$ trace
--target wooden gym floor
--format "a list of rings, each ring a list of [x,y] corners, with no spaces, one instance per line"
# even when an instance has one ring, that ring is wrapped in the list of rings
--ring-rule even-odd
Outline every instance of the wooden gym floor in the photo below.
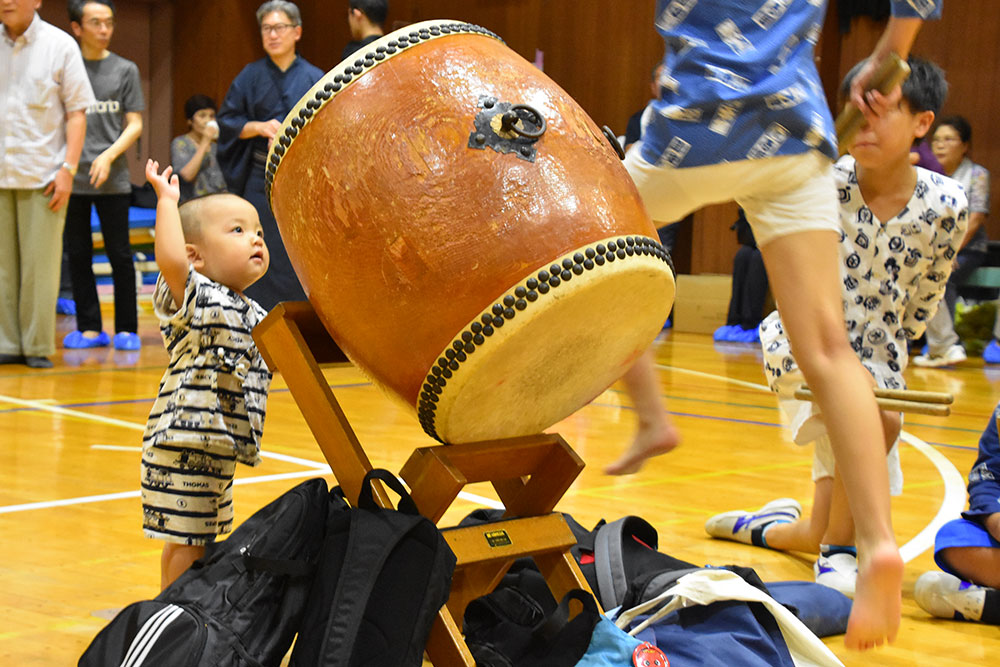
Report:
[[[138,492],[140,435],[167,359],[145,297],[140,322],[141,352],[59,350],[52,371],[30,371],[22,366],[0,366],[0,620],[0,665],[63,667],[74,663],[113,610],[158,593],[160,544],[141,536]],[[585,525],[634,513],[650,521],[658,530],[661,550],[694,563],[736,563],[754,567],[764,580],[812,579],[812,561],[803,555],[776,552],[708,538],[702,527],[709,516],[725,510],[757,507],[776,497],[792,496],[811,504],[810,451],[785,442],[774,397],[765,390],[758,347],[745,344],[713,344],[709,336],[666,332],[656,344],[664,402],[683,430],[684,442],[679,449],[650,463],[640,474],[615,479],[601,472],[631,437],[634,414],[618,385],[555,427],[589,465],[559,506]],[[901,453],[906,481],[903,495],[893,501],[895,531],[907,562],[902,627],[895,646],[865,654],[846,652],[840,637],[827,642],[847,665],[993,665],[1000,650],[1000,631],[995,627],[932,619],[912,602],[913,583],[921,573],[934,567],[931,554],[935,526],[958,515],[965,505],[964,477],[975,458],[978,438],[1000,394],[1000,370],[972,360],[950,370],[909,369],[910,388],[953,392],[956,398],[951,418],[909,417],[904,428],[909,435]],[[261,467],[238,469],[235,497],[237,522],[305,478],[329,473],[324,461],[280,376],[275,376],[269,400]],[[431,445],[413,418],[384,397],[355,368],[332,368],[325,372],[373,464],[397,472],[414,448]],[[441,523],[451,526],[473,508],[497,502],[489,485],[470,486]],[[60,317],[58,339],[75,326],[72,318]]]

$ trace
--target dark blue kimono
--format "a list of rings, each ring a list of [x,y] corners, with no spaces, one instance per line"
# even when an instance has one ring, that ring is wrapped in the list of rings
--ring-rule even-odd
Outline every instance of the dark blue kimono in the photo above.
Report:
[[[301,300],[306,298],[290,262],[265,194],[264,180],[266,156],[268,148],[267,139],[259,136],[241,140],[238,136],[247,122],[276,119],[282,121],[304,95],[323,75],[323,71],[298,56],[284,73],[267,57],[249,64],[237,76],[229,88],[217,117],[220,128],[218,147],[218,161],[225,177],[229,191],[242,196],[254,205],[260,218],[270,255],[270,267],[266,274],[245,292],[268,311],[280,301]]]

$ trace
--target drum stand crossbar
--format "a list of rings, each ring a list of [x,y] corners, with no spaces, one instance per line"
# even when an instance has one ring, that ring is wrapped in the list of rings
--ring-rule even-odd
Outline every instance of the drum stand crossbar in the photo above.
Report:
[[[427,644],[427,656],[436,667],[474,666],[474,661],[458,626],[468,602],[492,590],[516,558],[532,556],[557,601],[573,588],[590,589],[569,550],[577,542],[562,516],[551,512],[583,468],[585,464],[559,435],[542,434],[461,445],[418,448],[400,471],[420,512],[437,523],[466,484],[489,481],[506,507],[505,521],[441,531],[457,558],[449,601],[439,612]],[[253,336],[270,370],[279,370],[347,498],[357,498],[365,475],[372,466],[321,370],[320,364],[351,364],[343,352],[330,337],[308,302],[288,302],[277,305],[253,331]],[[373,485],[374,497],[382,507],[393,507],[385,490],[377,481]]]

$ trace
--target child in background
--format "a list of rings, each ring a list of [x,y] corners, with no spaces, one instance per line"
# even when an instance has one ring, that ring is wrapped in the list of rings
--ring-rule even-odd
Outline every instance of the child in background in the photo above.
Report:
[[[141,487],[144,534],[165,541],[161,562],[161,588],[165,588],[205,553],[205,546],[233,528],[232,488],[236,462],[258,465],[266,398],[271,376],[250,334],[266,313],[256,302],[241,293],[268,271],[269,255],[255,207],[241,197],[221,193],[193,200],[178,209],[179,181],[169,166],[160,174],[158,162],[148,161],[145,172],[158,197],[155,233],[155,257],[161,273],[154,292],[154,305],[170,360],[144,432]]]
[[[942,526],[935,537],[935,561],[944,572],[931,571],[922,575],[916,583],[914,595],[919,606],[934,616],[1000,625],[1000,519],[1000,441],[997,421],[1000,417],[999,403],[979,441],[979,455],[968,476],[969,508],[961,517]]]
[[[903,374],[908,359],[906,341],[920,337],[942,298],[952,265],[965,232],[968,203],[958,182],[910,164],[911,143],[928,132],[948,90],[943,73],[934,63],[910,57],[911,75],[903,85],[900,105],[862,127],[846,155],[834,167],[840,202],[841,235],[840,250],[844,311],[849,342],[879,388],[905,389]],[[813,477],[815,483],[812,516],[800,520],[801,507],[793,499],[774,500],[755,512],[730,511],[710,518],[705,527],[710,536],[766,547],[820,554],[814,568],[816,580],[853,597],[857,572],[854,527],[844,488],[836,472],[830,441],[815,404],[792,398],[803,379],[776,311],[762,322],[760,332],[768,384],[778,393],[796,444],[815,442]],[[901,422],[900,413],[881,410],[882,426],[889,457],[890,493],[901,494],[902,476],[897,445]],[[848,73],[841,90],[847,91],[862,62]]]

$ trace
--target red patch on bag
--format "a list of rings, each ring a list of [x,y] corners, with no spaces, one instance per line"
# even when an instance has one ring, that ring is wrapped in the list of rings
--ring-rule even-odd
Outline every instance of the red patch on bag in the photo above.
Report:
[[[632,658],[634,667],[669,667],[669,662],[662,651],[648,642],[645,642],[634,649]]]

